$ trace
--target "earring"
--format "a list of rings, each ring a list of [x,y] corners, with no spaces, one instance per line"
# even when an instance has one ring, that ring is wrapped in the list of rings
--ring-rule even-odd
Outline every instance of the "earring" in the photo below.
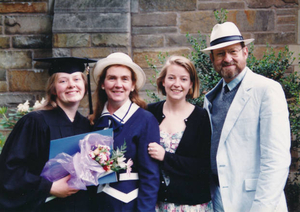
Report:
[[[102,90],[104,90],[104,87],[102,87]]]

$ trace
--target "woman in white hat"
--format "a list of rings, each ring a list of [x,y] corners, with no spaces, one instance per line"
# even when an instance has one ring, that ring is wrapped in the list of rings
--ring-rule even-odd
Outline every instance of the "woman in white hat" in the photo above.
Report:
[[[130,159],[133,161],[132,171],[129,175],[121,171],[118,175],[119,182],[107,184],[102,188],[98,190],[93,206],[95,211],[154,211],[159,187],[159,171],[158,162],[151,158],[147,152],[148,143],[159,141],[159,130],[157,121],[151,113],[145,110],[146,104],[138,95],[138,91],[145,83],[146,77],[142,69],[136,64],[132,60],[127,54],[119,53],[113,53],[103,59],[98,61],[94,69],[93,76],[97,84],[96,95],[97,100],[91,120],[95,123],[93,130],[98,130],[108,128],[113,128],[114,134],[114,149],[119,148],[126,142],[127,149],[125,154],[126,162]]]

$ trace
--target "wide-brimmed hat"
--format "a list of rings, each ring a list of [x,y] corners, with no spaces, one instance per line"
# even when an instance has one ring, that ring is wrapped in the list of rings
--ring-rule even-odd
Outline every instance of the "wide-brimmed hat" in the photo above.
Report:
[[[94,68],[93,75],[95,82],[98,83],[98,78],[106,67],[113,65],[122,65],[126,66],[130,68],[135,72],[137,79],[136,84],[136,88],[139,89],[143,87],[146,81],[146,76],[142,68],[132,61],[132,59],[126,54],[121,52],[117,52],[109,55],[105,58],[98,61]]]
[[[245,46],[255,40],[253,39],[244,39],[241,34],[239,30],[235,24],[231,22],[226,22],[221,24],[216,24],[213,28],[210,38],[210,47],[200,50],[207,53],[208,51],[218,49],[238,43],[243,42],[245,42]]]

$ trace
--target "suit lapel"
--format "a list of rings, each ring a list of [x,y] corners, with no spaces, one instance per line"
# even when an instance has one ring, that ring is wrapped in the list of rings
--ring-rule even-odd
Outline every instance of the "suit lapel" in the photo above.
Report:
[[[250,69],[246,68],[248,69],[246,74],[236,94],[228,111],[223,127],[221,134],[220,141],[219,145],[220,144],[224,143],[242,112],[245,107],[251,96],[249,92],[252,88],[252,81],[253,73]]]

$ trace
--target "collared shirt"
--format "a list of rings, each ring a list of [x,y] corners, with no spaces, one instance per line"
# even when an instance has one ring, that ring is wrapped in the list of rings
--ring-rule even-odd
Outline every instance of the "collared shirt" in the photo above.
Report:
[[[247,68],[245,67],[242,71],[242,72],[237,75],[231,82],[227,83],[226,83],[223,78],[223,87],[227,84],[229,91],[230,91],[236,87],[243,79],[245,75],[247,72]]]
[[[113,117],[118,121],[123,124],[125,124],[128,120],[136,111],[139,107],[138,105],[130,101],[132,100],[128,99],[119,109],[112,114],[112,118]],[[109,110],[108,112],[107,106],[108,102],[106,102],[104,106],[104,108],[102,112],[101,117],[103,116],[110,115]]]

